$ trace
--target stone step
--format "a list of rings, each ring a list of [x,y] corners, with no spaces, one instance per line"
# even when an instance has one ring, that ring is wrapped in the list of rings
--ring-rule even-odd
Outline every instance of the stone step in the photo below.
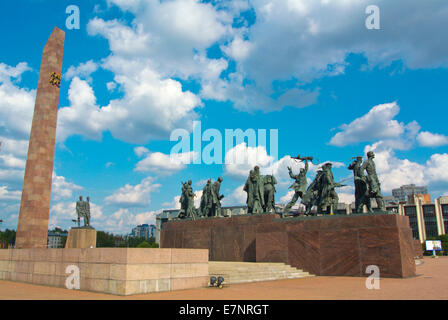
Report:
[[[242,262],[213,261],[209,261],[209,276],[223,276],[226,284],[243,283],[247,282],[266,281],[286,279],[304,278],[314,276],[306,272],[298,269],[285,264],[286,263],[264,263]]]

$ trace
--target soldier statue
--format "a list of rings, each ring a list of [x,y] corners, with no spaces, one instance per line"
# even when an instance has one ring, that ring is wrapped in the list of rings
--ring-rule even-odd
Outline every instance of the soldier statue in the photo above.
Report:
[[[220,194],[220,186],[224,178],[220,177],[219,177],[216,182],[212,185],[211,190],[211,212],[212,216],[221,217],[222,217],[221,210],[221,201],[224,197],[225,196]]]
[[[77,217],[78,227],[80,227],[80,221],[82,217],[84,220],[84,227],[90,227],[90,215],[90,199],[91,198],[87,197],[87,201],[83,201],[82,196],[80,196],[78,202],[77,200],[76,207]]]
[[[318,213],[330,212],[328,213],[333,216],[338,204],[339,198],[335,190],[338,187],[342,187],[342,185],[335,182],[333,174],[331,170],[332,168],[332,163],[327,163],[322,167],[323,173],[321,177],[320,186],[320,194],[318,208]]]
[[[258,214],[263,213],[263,207],[265,206],[264,201],[265,197],[264,196],[264,179],[260,174],[259,167],[255,166],[253,170],[251,170],[249,176],[243,189],[243,190],[247,192],[247,196],[248,214]]]
[[[367,173],[367,177],[368,193],[369,200],[368,211],[371,212],[373,211],[371,207],[370,199],[375,198],[380,211],[384,211],[385,207],[383,198],[381,190],[381,184],[380,184],[376,170],[376,166],[374,161],[375,155],[373,151],[369,151],[367,154],[368,159],[363,163],[362,168],[363,173],[365,169]]]
[[[300,169],[300,173],[298,175],[294,175],[292,171],[291,167],[288,167],[289,174],[291,178],[295,180],[295,182],[288,188],[292,188],[295,192],[294,195],[292,199],[287,205],[284,209],[283,214],[282,212],[282,217],[284,217],[289,214],[290,210],[294,205],[297,201],[299,197],[303,199],[303,197],[307,189],[307,180],[306,176],[309,169],[308,159],[305,159],[305,168]]]
[[[353,171],[354,176],[355,196],[355,213],[363,213],[363,208],[365,204],[369,210],[371,208],[370,204],[370,200],[368,196],[368,190],[367,179],[362,169],[362,163],[363,161],[361,156],[357,156],[353,163],[349,165],[348,169]]]
[[[275,212],[275,193],[276,191],[275,184],[277,184],[277,181],[274,175],[267,175],[263,177],[264,187],[264,208],[263,208],[265,213]]]
[[[320,201],[321,179],[323,174],[323,170],[318,170],[316,176],[312,182],[307,189],[305,194],[303,195],[302,200],[302,204],[304,204],[306,208],[305,214],[306,216],[311,215],[313,215],[311,211],[313,207],[314,206],[318,206],[318,205]]]
[[[206,217],[210,215],[211,203],[211,187],[212,187],[211,183],[211,179],[209,179],[206,184],[206,185],[203,189],[200,205],[198,212],[199,217]]]
[[[251,214],[253,211],[254,200],[253,199],[254,191],[253,193],[254,188],[254,184],[253,181],[255,181],[254,171],[252,170],[250,170],[250,172],[245,184],[243,188],[243,192],[244,190],[247,194],[247,197],[246,202],[248,209],[248,214]]]
[[[190,180],[187,182],[183,183],[182,192],[179,202],[181,203],[181,208],[178,217],[179,218],[183,219],[188,217],[193,219],[196,217],[194,205],[194,195],[195,197],[192,187],[192,181]]]

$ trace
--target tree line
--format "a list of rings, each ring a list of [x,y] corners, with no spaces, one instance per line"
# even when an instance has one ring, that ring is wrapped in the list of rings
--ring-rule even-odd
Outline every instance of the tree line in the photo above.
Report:
[[[97,247],[110,247],[149,248],[158,248],[159,246],[155,241],[154,237],[147,239],[143,237],[135,237],[119,235],[102,231],[97,231]],[[15,243],[16,234],[16,230],[7,229],[4,231],[0,231],[0,248],[9,248],[14,247]],[[68,234],[68,231],[57,227],[48,231],[61,234]],[[65,247],[66,236],[62,236],[61,247]]]

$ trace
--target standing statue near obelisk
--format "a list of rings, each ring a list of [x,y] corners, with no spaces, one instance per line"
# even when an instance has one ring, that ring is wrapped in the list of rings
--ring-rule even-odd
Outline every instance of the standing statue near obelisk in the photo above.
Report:
[[[78,227],[80,227],[80,221],[82,217],[84,220],[84,227],[91,227],[90,224],[90,215],[91,217],[90,208],[90,199],[91,198],[87,197],[87,201],[83,201],[82,196],[80,196],[79,199],[76,204],[77,219]]]
[[[52,181],[58,108],[65,32],[55,27],[44,48],[41,63],[32,124],[28,149],[20,208],[15,245],[16,248],[47,248],[47,243]]]

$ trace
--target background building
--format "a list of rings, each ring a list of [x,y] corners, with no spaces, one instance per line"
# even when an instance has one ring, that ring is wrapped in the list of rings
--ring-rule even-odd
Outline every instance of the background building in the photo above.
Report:
[[[440,235],[447,234],[448,224],[448,197],[444,196],[440,197],[434,201],[434,203],[428,202],[428,197],[425,195],[421,195],[415,194],[414,196],[410,196],[407,203],[401,203],[395,206],[388,206],[387,209],[396,211],[400,214],[408,216],[413,235],[414,238],[424,242],[427,238],[436,237]]]
[[[131,233],[130,236],[137,237],[146,238],[144,239],[148,240],[155,237],[155,232],[156,226],[152,224],[151,225],[145,224],[141,224],[143,225],[138,225],[137,227],[133,228]]]
[[[62,248],[65,246],[65,242],[67,238],[68,234],[66,233],[62,233],[50,231],[51,232],[48,232],[47,244],[47,248]]]
[[[428,194],[428,191],[426,186],[417,186],[414,184],[410,184],[408,185],[404,185],[399,188],[395,189],[392,190],[392,194],[393,198],[394,198],[401,202],[405,202],[408,200],[408,196],[410,196],[414,194]]]

